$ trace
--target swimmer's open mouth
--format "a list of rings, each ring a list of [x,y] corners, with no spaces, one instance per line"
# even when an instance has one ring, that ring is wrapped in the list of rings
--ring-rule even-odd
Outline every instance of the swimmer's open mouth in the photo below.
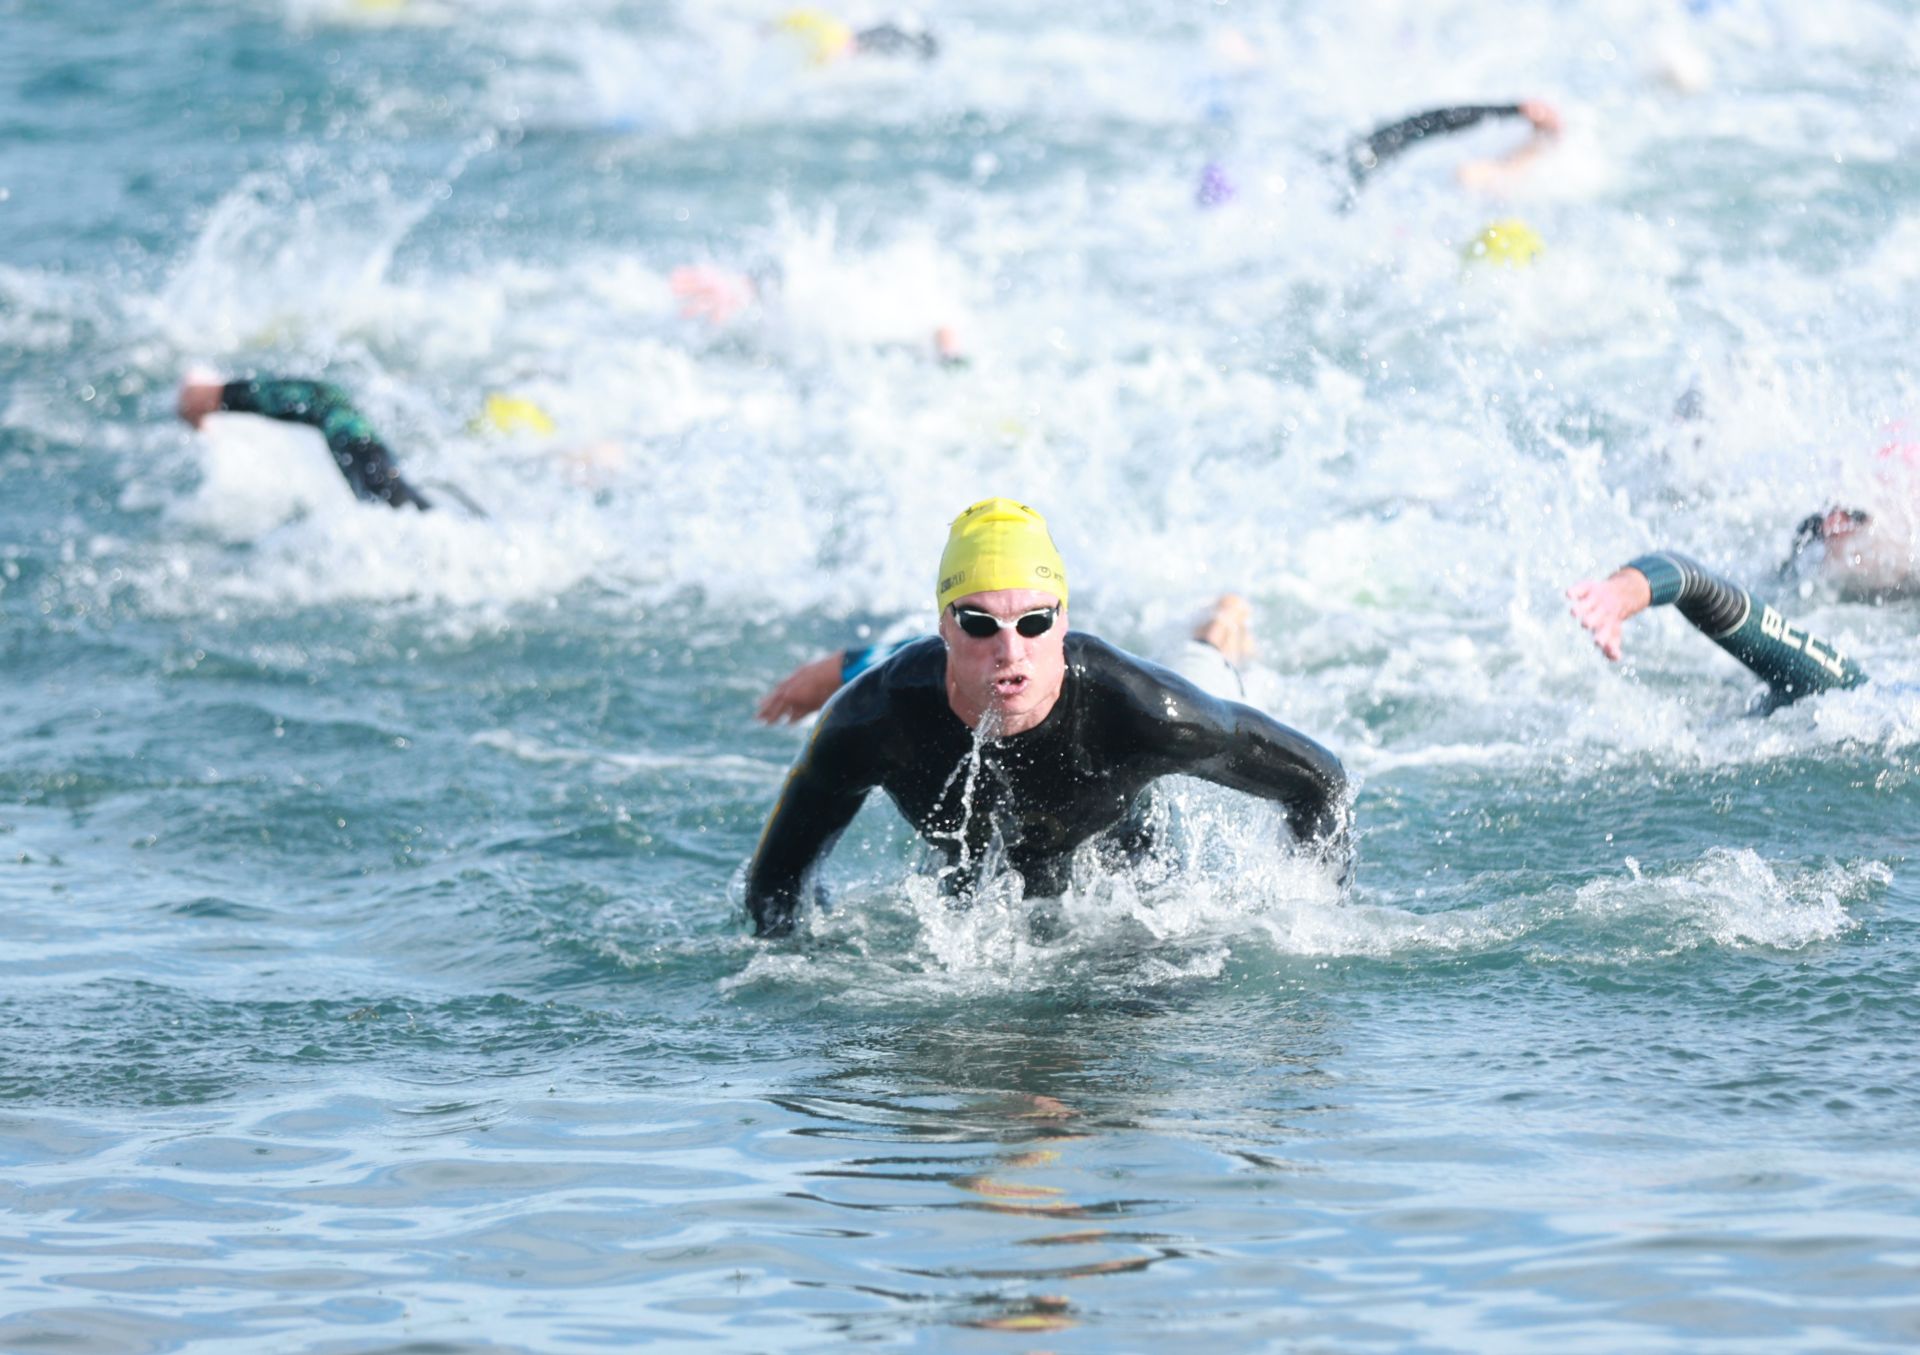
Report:
[[[1014,675],[996,679],[992,685],[994,695],[1003,699],[1015,696],[1024,690],[1030,679],[1024,675]]]

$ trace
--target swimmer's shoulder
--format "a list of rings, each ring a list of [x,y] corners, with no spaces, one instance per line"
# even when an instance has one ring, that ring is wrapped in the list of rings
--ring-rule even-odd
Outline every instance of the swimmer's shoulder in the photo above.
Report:
[[[1180,708],[1194,702],[1211,704],[1214,699],[1178,673],[1085,632],[1070,632],[1066,640],[1066,657],[1069,670],[1090,708],[1156,721],[1178,717]]]
[[[828,709],[836,725],[842,727],[869,727],[920,714],[926,706],[945,703],[945,645],[936,634],[913,639],[852,679],[835,695]]]

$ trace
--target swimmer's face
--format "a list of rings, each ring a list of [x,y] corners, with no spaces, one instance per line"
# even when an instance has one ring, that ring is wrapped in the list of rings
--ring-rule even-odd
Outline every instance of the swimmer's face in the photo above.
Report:
[[[1834,508],[1822,514],[1811,515],[1798,525],[1789,561],[1782,569],[1783,576],[1794,573],[1805,575],[1815,570],[1829,574],[1842,574],[1859,566],[1864,552],[1872,544],[1872,518],[1862,510]]]
[[[960,598],[942,612],[938,630],[947,648],[947,692],[951,708],[964,723],[999,737],[1020,733],[1043,722],[1057,700],[1065,678],[1064,639],[1067,627],[1066,610],[1054,595],[1037,590],[1013,589],[975,593]],[[1047,628],[1038,635],[1023,635],[1017,625],[1003,625],[985,637],[967,633],[957,613],[982,613],[1008,623],[1045,609],[1056,609]],[[967,624],[983,630],[985,623],[975,616]],[[1031,631],[1041,623],[1037,617],[1023,623]]]

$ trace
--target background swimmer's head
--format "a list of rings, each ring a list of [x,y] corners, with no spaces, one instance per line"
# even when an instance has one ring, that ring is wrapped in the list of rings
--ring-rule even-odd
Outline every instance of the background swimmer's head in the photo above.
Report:
[[[775,31],[798,46],[812,65],[825,65],[852,52],[854,45],[854,33],[848,25],[831,15],[816,9],[795,9],[779,17],[774,24]]]
[[[176,399],[176,413],[197,430],[207,416],[218,411],[222,401],[225,376],[217,370],[204,364],[196,364],[189,367],[183,375]]]
[[[939,41],[917,19],[909,17],[893,20],[860,30],[854,36],[853,49],[855,54],[887,57],[916,56],[923,61],[932,61],[939,55]]]
[[[1483,262],[1508,267],[1524,267],[1545,249],[1544,240],[1525,223],[1517,219],[1508,219],[1489,224],[1464,247],[1463,254],[1468,262]]]
[[[491,392],[486,396],[482,410],[470,426],[476,431],[509,435],[528,434],[544,437],[555,433],[555,424],[545,410],[533,400],[500,392]]]
[[[1847,556],[1844,546],[1847,539],[1869,528],[1873,518],[1865,510],[1834,507],[1822,512],[1811,514],[1797,524],[1789,556],[1779,571],[1782,578],[1805,577],[1825,566],[1830,559],[1843,566]]]

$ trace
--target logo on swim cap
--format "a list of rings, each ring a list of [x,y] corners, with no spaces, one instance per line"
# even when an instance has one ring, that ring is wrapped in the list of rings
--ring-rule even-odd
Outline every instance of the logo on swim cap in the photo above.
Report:
[[[974,593],[1013,589],[1029,589],[1051,593],[1064,605],[1068,600],[1067,571],[1052,541],[1044,518],[1028,506],[1006,498],[989,498],[969,506],[952,523],[937,577],[937,604],[942,610],[959,597]]]

